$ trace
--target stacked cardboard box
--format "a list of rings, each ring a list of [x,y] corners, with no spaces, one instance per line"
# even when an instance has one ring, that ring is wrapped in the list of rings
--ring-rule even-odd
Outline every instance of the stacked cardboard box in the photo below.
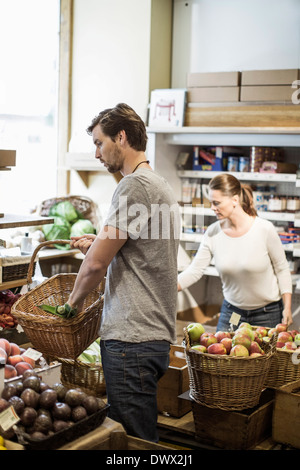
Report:
[[[235,102],[239,101],[240,72],[236,71],[237,72],[219,72],[197,73],[190,73],[187,77],[187,100],[189,103],[212,102]]]
[[[241,74],[241,78],[240,101],[245,102],[261,101],[266,102],[270,102],[274,101],[281,102],[292,102],[292,96],[296,88],[292,88],[292,84],[300,78],[300,69],[282,69],[280,70],[255,70],[243,71]]]
[[[11,166],[15,166],[16,164],[16,151],[14,150],[9,150],[3,149],[5,150],[0,150],[0,168],[10,167]]]

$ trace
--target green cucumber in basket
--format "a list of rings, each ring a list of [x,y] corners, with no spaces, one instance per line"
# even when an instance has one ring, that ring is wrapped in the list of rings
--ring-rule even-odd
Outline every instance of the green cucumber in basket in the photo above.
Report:
[[[39,308],[49,313],[51,313],[61,317],[62,318],[67,318],[67,319],[75,317],[77,313],[77,308],[72,308],[70,305],[66,303],[66,304],[58,306],[52,306],[44,304],[38,306],[38,308]]]

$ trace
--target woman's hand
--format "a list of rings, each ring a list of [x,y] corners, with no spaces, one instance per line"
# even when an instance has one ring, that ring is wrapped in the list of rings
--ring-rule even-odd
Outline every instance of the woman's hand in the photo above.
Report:
[[[75,237],[71,237],[71,241],[70,245],[72,249],[78,249],[85,255],[92,244],[96,237],[96,235],[94,234],[86,234],[81,236]]]
[[[292,315],[292,313],[291,309],[287,308],[284,308],[283,313],[282,322],[287,325],[288,328],[293,322]]]

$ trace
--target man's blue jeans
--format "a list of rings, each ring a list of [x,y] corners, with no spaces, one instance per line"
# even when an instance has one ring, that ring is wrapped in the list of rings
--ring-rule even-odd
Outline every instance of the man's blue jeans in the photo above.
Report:
[[[154,442],[158,442],[157,423],[157,382],[168,368],[170,345],[167,341],[157,341],[137,343],[131,343],[112,340],[101,340],[100,344],[103,369],[106,383],[107,400],[110,406],[108,416],[112,419],[122,424],[127,434]]]

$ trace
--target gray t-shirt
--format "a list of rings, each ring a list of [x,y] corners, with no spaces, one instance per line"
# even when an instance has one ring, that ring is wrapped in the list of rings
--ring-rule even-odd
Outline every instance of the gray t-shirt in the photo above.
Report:
[[[110,210],[104,225],[113,226],[128,234],[128,239],[109,265],[106,279],[105,298],[100,331],[101,339],[112,339],[130,342],[140,342],[158,340],[165,340],[171,343],[176,341],[177,272],[177,256],[180,234],[179,209],[171,188],[166,180],[156,173],[147,169],[138,169],[136,172],[123,178],[119,183],[113,196]]]

